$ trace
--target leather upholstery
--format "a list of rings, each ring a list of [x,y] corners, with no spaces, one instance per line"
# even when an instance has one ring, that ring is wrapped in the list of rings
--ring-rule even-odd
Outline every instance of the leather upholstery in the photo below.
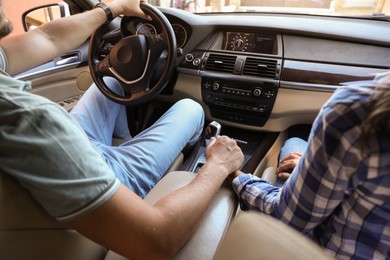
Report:
[[[0,259],[6,259],[10,260],[17,259],[88,259],[102,259],[106,254],[106,249],[86,238],[75,231],[70,229],[59,223],[46,212],[33,198],[28,191],[20,186],[15,180],[0,171]]]
[[[25,259],[34,259],[79,260],[93,260],[104,259],[107,253],[106,249],[81,235],[75,231],[58,222],[45,211],[35,200],[31,195],[28,190],[24,189],[17,181],[0,171],[0,259],[14,260]],[[180,167],[183,162],[183,156],[181,153],[171,166],[169,170],[174,170]]]
[[[109,259],[122,259],[124,258],[112,252],[107,253],[106,249],[88,239],[76,232],[59,223],[45,212],[43,208],[35,201],[28,191],[20,186],[15,180],[4,173],[0,173],[0,259],[80,259],[84,260]],[[226,185],[216,194],[197,231],[190,241],[180,250],[174,259],[212,259],[229,225],[237,210],[237,199],[229,185]],[[164,195],[187,184],[195,178],[195,172],[170,172],[158,183],[146,197],[145,201],[151,205]]]
[[[271,216],[256,212],[240,212],[233,221],[227,233],[219,250],[216,255],[215,260],[235,260],[239,259],[252,260],[265,259],[314,260],[332,259],[325,254],[323,249],[294,229]]]

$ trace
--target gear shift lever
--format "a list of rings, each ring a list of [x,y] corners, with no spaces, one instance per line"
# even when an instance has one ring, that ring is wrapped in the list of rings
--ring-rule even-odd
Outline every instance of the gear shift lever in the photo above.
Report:
[[[207,127],[204,134],[204,141],[205,147],[207,147],[210,141],[211,137],[215,137],[219,135],[221,130],[221,125],[216,121],[212,121]]]
[[[209,144],[211,137],[215,137],[219,135],[221,130],[221,126],[218,122],[214,121],[212,121],[207,127],[202,137],[202,145],[199,150],[197,155],[198,157],[192,169],[193,172],[198,172],[198,171],[202,165],[206,162],[206,157],[205,152],[206,148]]]

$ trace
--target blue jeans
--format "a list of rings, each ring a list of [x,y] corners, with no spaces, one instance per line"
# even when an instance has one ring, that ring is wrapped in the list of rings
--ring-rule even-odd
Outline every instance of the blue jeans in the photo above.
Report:
[[[304,153],[306,150],[308,145],[307,141],[297,137],[293,137],[286,140],[281,149],[278,156],[278,168],[280,160],[284,158],[293,152],[299,152]],[[277,179],[275,186],[280,187],[284,185],[285,181],[285,180],[278,178]],[[294,171],[293,170],[292,168],[290,172]]]
[[[72,109],[71,114],[82,127],[90,140],[104,157],[115,173],[118,179],[142,198],[146,195],[161,178],[187,144],[192,145],[197,141],[203,130],[204,114],[202,107],[192,99],[183,99],[176,103],[150,127],[133,138],[129,132],[125,106],[112,102],[101,93],[94,84],[85,93],[76,106]],[[120,87],[115,80],[105,79],[108,86],[116,92]],[[124,139],[124,143],[119,146],[112,146],[112,137]]]

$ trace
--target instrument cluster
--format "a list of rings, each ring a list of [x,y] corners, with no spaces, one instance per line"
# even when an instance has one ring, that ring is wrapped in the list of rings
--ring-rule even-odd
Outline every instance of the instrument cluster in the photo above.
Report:
[[[149,21],[136,17],[123,17],[121,25],[121,29],[124,36],[137,35],[155,35],[161,33],[161,29],[157,23],[153,23],[153,21]],[[179,48],[183,48],[186,43],[187,43],[189,35],[185,27],[178,23],[172,23],[171,25],[175,34],[178,49]]]

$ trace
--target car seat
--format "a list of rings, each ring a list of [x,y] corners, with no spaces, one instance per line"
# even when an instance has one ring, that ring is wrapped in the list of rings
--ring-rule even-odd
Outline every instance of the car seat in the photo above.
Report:
[[[323,249],[311,240],[286,224],[268,215],[257,212],[240,212],[234,220],[229,228],[225,237],[216,255],[215,260],[234,260],[239,259],[252,260],[265,259],[314,260],[318,260],[333,259],[328,256]]]
[[[0,172],[0,259],[42,259],[71,260],[124,259],[113,252],[109,252],[103,247],[86,238],[77,232],[59,223],[45,211],[21,185],[11,177]],[[208,210],[202,220],[196,233],[176,255],[174,259],[192,259],[201,256],[200,259],[212,259],[232,219],[236,213],[238,203],[235,195],[230,187],[223,186],[214,198]],[[176,171],[167,173],[145,198],[146,202],[152,205],[160,198],[166,194],[187,184],[195,178],[196,174],[191,172]]]

